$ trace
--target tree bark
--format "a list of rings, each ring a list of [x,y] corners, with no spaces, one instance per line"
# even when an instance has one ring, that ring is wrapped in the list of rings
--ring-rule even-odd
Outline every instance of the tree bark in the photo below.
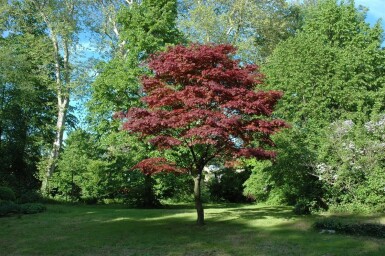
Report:
[[[60,149],[63,141],[64,126],[66,117],[66,113],[68,108],[68,104],[69,102],[67,98],[63,100],[63,102],[58,107],[58,112],[55,137],[54,144],[53,142],[52,148],[48,161],[48,163],[45,175],[43,179],[42,184],[41,191],[46,194],[49,193],[49,189],[48,182],[56,168],[58,158],[59,158]]]
[[[65,1],[63,2],[60,11],[63,16],[55,17],[58,15],[54,11],[57,6],[51,4],[51,2],[41,1],[35,1],[34,3],[39,11],[42,18],[46,24],[48,29],[48,33],[53,46],[53,54],[55,66],[55,73],[57,100],[57,120],[55,132],[55,138],[52,145],[52,149],[48,159],[48,161],[42,183],[41,189],[42,193],[47,194],[49,193],[49,187],[48,182],[56,168],[57,163],[63,141],[63,136],[70,98],[71,69],[70,64],[70,47],[73,42],[72,36],[75,32],[76,28],[75,9],[75,1]],[[58,26],[56,19],[62,19],[65,18],[62,24]],[[64,30],[61,25],[65,26]]]
[[[202,176],[200,172],[195,178],[194,176],[194,195],[195,205],[197,213],[197,225],[201,226],[205,224],[204,221],[204,211],[201,198],[201,182]]]
[[[62,144],[63,138],[64,128],[69,102],[69,63],[69,53],[68,48],[67,41],[64,41],[64,69],[62,73],[60,62],[60,52],[58,42],[57,35],[51,32],[51,39],[54,47],[55,65],[56,88],[57,92],[57,108],[58,106],[56,129],[55,134],[55,138],[53,143],[52,148],[48,161],[48,163],[45,175],[43,178],[41,190],[43,193],[48,194],[49,190],[48,182],[56,168],[58,157],[59,159],[60,149]],[[64,72],[64,79],[61,77]]]
[[[143,199],[143,207],[146,208],[154,208],[160,206],[160,203],[156,196],[154,192],[153,185],[153,179],[151,175],[149,174],[145,174],[144,187],[145,185]]]
[[[0,117],[1,117],[0,120],[0,147],[2,143],[3,126],[3,123],[1,115],[2,115],[4,111],[5,101],[5,85],[3,85],[2,88],[1,98],[0,105]]]

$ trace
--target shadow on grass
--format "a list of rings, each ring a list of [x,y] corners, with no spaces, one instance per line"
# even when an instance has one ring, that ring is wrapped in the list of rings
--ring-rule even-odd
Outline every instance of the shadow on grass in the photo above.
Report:
[[[8,224],[4,226],[0,219],[0,251],[7,255],[370,255],[383,255],[385,248],[383,240],[347,236],[332,234],[322,234],[310,228],[316,217],[297,217],[291,213],[291,208],[285,207],[273,207],[249,205],[230,205],[226,207],[206,207],[206,216],[207,224],[201,228],[195,225],[195,209],[177,208],[147,210],[143,209],[130,209],[115,207],[83,206],[50,206],[47,212],[38,216],[19,219],[12,218]]]

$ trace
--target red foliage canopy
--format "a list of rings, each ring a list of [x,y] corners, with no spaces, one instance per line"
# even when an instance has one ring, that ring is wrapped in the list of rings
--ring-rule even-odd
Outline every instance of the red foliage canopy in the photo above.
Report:
[[[190,154],[192,172],[196,171],[200,172],[209,161],[216,157],[224,158],[230,160],[239,157],[255,157],[259,159],[269,159],[275,157],[275,152],[265,149],[266,145],[274,145],[269,136],[287,125],[283,121],[270,118],[275,105],[283,94],[277,91],[254,91],[255,87],[263,82],[263,75],[258,72],[258,67],[254,65],[241,66],[238,61],[234,60],[230,56],[235,53],[235,47],[228,45],[193,45],[189,47],[181,46],[169,48],[167,52],[155,54],[149,61],[149,68],[153,70],[154,75],[142,77],[142,82],[145,95],[142,99],[147,105],[146,109],[135,108],[131,109],[125,115],[121,114],[126,120],[123,126],[124,129],[150,138],[150,142],[160,149],[184,147],[188,149]],[[150,161],[147,166],[155,163]]]
[[[164,158],[149,158],[143,160],[134,166],[132,169],[137,169],[141,171],[145,174],[155,174],[161,172],[181,172],[181,173],[185,172],[185,170],[181,168],[179,168],[173,164],[168,163],[166,159]]]

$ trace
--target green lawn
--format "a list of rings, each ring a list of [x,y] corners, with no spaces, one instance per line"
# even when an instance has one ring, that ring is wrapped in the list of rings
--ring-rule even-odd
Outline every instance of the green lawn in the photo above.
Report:
[[[206,206],[206,225],[202,227],[195,226],[195,211],[191,208],[174,207],[169,209],[157,209],[153,210],[131,209],[115,206],[82,206],[48,205],[48,211],[40,214],[0,218],[0,255],[146,255],[288,255],[385,255],[385,240],[366,237],[356,237],[334,234],[322,234],[311,229],[311,225],[318,216],[304,217],[298,217],[292,214],[290,208],[284,207],[273,207],[253,205]],[[385,221],[379,218],[375,221]]]

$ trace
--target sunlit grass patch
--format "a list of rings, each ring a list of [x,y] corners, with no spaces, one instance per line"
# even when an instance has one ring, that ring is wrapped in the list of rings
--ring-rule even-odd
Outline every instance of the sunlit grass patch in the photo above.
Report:
[[[7,218],[0,218],[0,255],[382,255],[385,250],[385,240],[365,237],[357,237],[335,234],[322,234],[312,228],[314,221],[322,217],[316,216],[299,217],[293,214],[290,207],[278,207],[250,205],[208,205],[205,211],[207,224],[202,227],[195,225],[196,212],[193,208],[169,207],[162,209],[127,209],[120,206],[87,206],[49,205],[47,212],[41,214]]]

